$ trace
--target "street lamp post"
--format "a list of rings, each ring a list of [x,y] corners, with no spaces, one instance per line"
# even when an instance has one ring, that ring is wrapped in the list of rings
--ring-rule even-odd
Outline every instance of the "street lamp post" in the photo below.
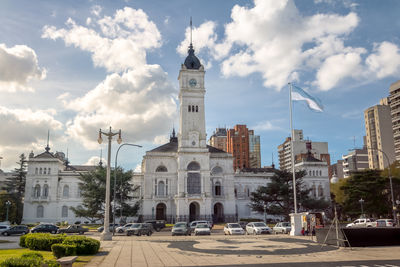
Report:
[[[126,145],[131,146],[142,147],[142,146],[134,144],[124,143],[118,147],[115,158],[114,178],[114,185],[113,210],[113,225],[114,223],[113,232],[113,236],[115,233],[115,215],[116,207],[115,209],[116,203],[116,182],[117,174],[116,176],[117,170],[117,162],[119,150],[124,146]],[[120,221],[122,217],[122,189],[121,192],[121,198],[120,217]],[[122,179],[121,181],[121,189],[122,187]]]
[[[376,150],[380,152],[382,152],[385,157],[387,161],[388,167],[388,172],[390,184],[391,195],[392,207],[392,214],[394,221],[396,217],[396,208],[394,199],[394,195],[392,181],[391,170],[390,165],[390,161],[386,153],[380,149],[376,148],[372,148],[368,147],[367,148],[372,150]]]
[[[11,205],[11,203],[8,199],[5,204],[6,206],[6,223],[8,220],[9,208]]]
[[[122,141],[121,136],[121,130],[115,133],[114,134],[111,130],[111,126],[110,125],[109,132],[102,132],[100,128],[99,132],[98,143],[101,144],[103,140],[102,139],[102,134],[108,137],[108,157],[107,161],[106,182],[106,190],[105,205],[104,226],[104,230],[101,235],[100,239],[105,241],[110,240],[112,240],[112,235],[109,230],[109,226],[110,196],[110,174],[111,152],[111,145],[112,137],[118,134],[118,138],[117,141],[119,145]]]
[[[264,221],[266,224],[266,211],[267,205],[265,204],[263,205],[264,211]]]
[[[359,201],[359,202],[361,206],[361,216],[360,217],[364,214],[363,210],[363,206],[364,200],[361,198]]]

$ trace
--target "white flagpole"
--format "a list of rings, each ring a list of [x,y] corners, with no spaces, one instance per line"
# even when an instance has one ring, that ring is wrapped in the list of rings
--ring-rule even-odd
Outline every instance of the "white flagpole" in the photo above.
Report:
[[[293,123],[292,114],[292,84],[290,83],[288,83],[290,91],[290,118],[291,138],[291,163],[292,167],[293,185],[294,205],[294,213],[297,214],[297,204],[296,185],[295,175],[294,156],[294,141],[293,143],[294,137]]]

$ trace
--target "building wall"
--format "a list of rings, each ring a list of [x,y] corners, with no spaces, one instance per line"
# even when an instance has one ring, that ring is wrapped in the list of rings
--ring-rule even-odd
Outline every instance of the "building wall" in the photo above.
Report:
[[[364,115],[366,132],[367,147],[373,149],[368,149],[368,160],[370,169],[383,169],[388,166],[388,162],[384,154],[380,151],[383,151],[387,156],[390,162],[394,162],[395,158],[394,143],[393,136],[392,121],[390,113],[390,107],[387,105],[376,105],[369,108],[364,111]]]
[[[209,143],[212,146],[221,150],[226,151],[227,151],[227,132],[226,128],[217,128],[216,130],[210,138]]]
[[[254,135],[254,130],[249,130],[249,167],[252,168],[260,168],[261,166],[261,156],[260,136],[258,135]]]
[[[351,151],[346,155],[342,155],[343,163],[343,178],[347,178],[350,177],[351,173],[355,171],[359,171],[364,170],[369,168],[367,149],[363,148],[364,149],[355,149]]]
[[[396,160],[400,160],[400,80],[399,80],[394,83],[390,85],[389,94],[390,92],[390,103],[391,115],[393,134],[394,142],[395,158]]]
[[[235,125],[233,129],[229,129],[227,132],[227,152],[232,154],[234,158],[234,162],[233,164],[234,170],[244,168],[249,168],[249,132],[246,125]]]

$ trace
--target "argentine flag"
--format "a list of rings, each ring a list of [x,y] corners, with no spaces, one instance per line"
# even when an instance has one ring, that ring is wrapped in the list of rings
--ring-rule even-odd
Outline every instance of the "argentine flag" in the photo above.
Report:
[[[291,92],[292,100],[299,101],[306,101],[306,102],[308,106],[311,110],[319,112],[323,112],[323,105],[322,105],[320,100],[312,96],[306,92],[302,89],[292,84],[292,90]]]

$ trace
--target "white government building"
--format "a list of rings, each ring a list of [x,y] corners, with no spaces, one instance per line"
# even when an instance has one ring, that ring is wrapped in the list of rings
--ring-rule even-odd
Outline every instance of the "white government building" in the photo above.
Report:
[[[206,144],[205,109],[204,98],[206,93],[204,79],[205,74],[204,67],[195,55],[192,44],[190,44],[187,57],[181,67],[178,79],[180,88],[179,96],[180,108],[179,131],[176,137],[174,130],[168,143],[146,152],[142,162],[142,172],[133,174],[132,184],[141,188],[139,194],[141,201],[140,218],[144,220],[151,219],[164,219],[169,222],[182,221],[190,221],[200,219],[212,220],[216,222],[232,222],[242,218],[262,218],[263,214],[251,211],[250,204],[250,194],[262,186],[266,186],[274,172],[274,168],[245,169],[234,172],[232,155],[216,148],[210,146]],[[79,192],[79,172],[91,171],[96,166],[70,166],[62,153],[51,153],[47,145],[45,152],[35,156],[31,153],[29,157],[24,208],[23,222],[54,222],[67,221],[71,223],[77,220],[85,221],[85,218],[76,218],[70,207],[75,207],[83,203]],[[311,166],[315,173],[303,181],[309,186],[323,186],[318,197],[329,198],[329,179],[327,166],[319,163]],[[310,165],[299,164],[298,168],[306,168]]]

